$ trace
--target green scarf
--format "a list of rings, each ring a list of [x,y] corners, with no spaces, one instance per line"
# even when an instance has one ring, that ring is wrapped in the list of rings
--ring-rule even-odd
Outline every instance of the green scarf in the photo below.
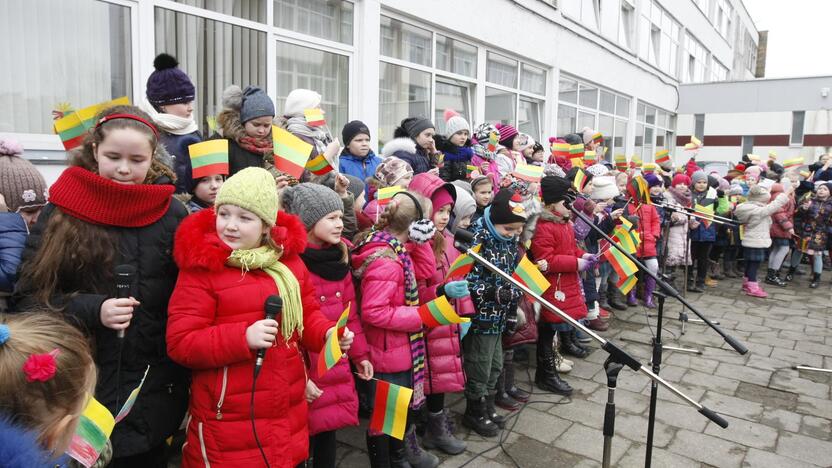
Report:
[[[280,261],[280,254],[267,245],[247,250],[234,250],[226,261],[227,265],[241,268],[244,274],[253,269],[259,269],[264,271],[274,280],[283,301],[283,310],[280,320],[281,333],[285,342],[289,342],[295,330],[301,337],[303,330],[303,310],[299,283],[290,269]]]

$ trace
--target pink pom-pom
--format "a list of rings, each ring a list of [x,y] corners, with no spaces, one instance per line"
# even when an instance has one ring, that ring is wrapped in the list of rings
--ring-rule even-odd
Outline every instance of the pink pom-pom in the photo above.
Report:
[[[59,348],[48,353],[40,354],[31,354],[24,364],[22,369],[26,375],[27,381],[32,382],[38,381],[45,382],[51,379],[55,374],[57,369],[56,362],[56,357],[59,353]]]
[[[11,139],[0,139],[0,155],[10,156],[21,155],[23,154],[23,147],[18,141]]]
[[[461,115],[453,109],[446,109],[443,115],[446,122],[450,120],[453,117]]]
[[[499,130],[503,128],[504,125],[500,122],[499,122],[495,124],[495,128]]]
[[[554,143],[557,139],[557,137],[549,137],[548,139],[549,143]]]

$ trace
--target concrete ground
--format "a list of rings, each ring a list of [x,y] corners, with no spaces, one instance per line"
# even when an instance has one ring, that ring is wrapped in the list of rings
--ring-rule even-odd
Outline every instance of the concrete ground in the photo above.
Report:
[[[734,352],[716,333],[699,324],[688,323],[685,335],[680,335],[679,304],[668,300],[663,337],[666,345],[700,349],[701,356],[666,350],[660,375],[689,396],[724,416],[731,425],[724,430],[660,387],[652,462],[655,467],[832,467],[832,374],[791,370],[795,364],[832,368],[832,333],[830,315],[832,292],[828,273],[820,288],[808,290],[808,276],[797,276],[793,285],[785,288],[767,287],[769,299],[750,298],[741,293],[739,280],[726,280],[702,294],[688,293],[688,299],[708,318],[721,322],[721,327],[750,349],[744,357]],[[594,352],[585,360],[576,360],[575,368],[565,378],[575,390],[570,399],[534,390],[533,401],[510,420],[500,449],[497,439],[485,439],[458,424],[465,403],[461,395],[448,396],[457,424],[457,434],[468,442],[468,450],[453,457],[440,454],[443,467],[511,467],[600,466],[603,447],[602,422],[607,393],[606,378],[602,364],[608,355],[593,343]],[[647,377],[626,369],[620,373],[616,399],[616,433],[612,446],[612,465],[621,467],[644,466],[650,384]],[[647,320],[644,307],[636,307],[616,314],[609,332],[604,334],[647,365],[651,351],[649,344],[656,325],[655,317]],[[364,440],[365,420],[360,428],[338,430],[340,467],[369,467]],[[521,364],[517,377],[527,390],[534,369]]]

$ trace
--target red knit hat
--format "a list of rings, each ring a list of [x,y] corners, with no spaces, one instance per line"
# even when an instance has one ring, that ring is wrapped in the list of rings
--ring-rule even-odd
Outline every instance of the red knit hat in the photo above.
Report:
[[[680,184],[684,184],[688,186],[692,185],[691,184],[691,180],[690,177],[685,174],[681,173],[678,173],[673,177],[672,182],[672,187],[675,187]]]

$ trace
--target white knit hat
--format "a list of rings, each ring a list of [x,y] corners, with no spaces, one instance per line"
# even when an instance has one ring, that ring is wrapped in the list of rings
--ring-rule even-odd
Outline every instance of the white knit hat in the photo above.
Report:
[[[320,94],[311,90],[301,88],[292,90],[286,98],[283,115],[288,117],[295,116],[300,116],[304,115],[304,110],[307,109],[318,108],[321,104],[322,98]]]
[[[594,200],[607,200],[619,195],[620,193],[616,184],[614,176],[602,176],[600,177],[593,177],[592,182],[593,186],[590,198]]]
[[[594,164],[586,168],[586,172],[591,174],[595,177],[600,177],[609,175],[610,170],[603,164]]]
[[[444,116],[446,123],[446,135],[449,137],[461,131],[466,130],[471,133],[470,125],[462,116],[452,109],[445,109]]]

